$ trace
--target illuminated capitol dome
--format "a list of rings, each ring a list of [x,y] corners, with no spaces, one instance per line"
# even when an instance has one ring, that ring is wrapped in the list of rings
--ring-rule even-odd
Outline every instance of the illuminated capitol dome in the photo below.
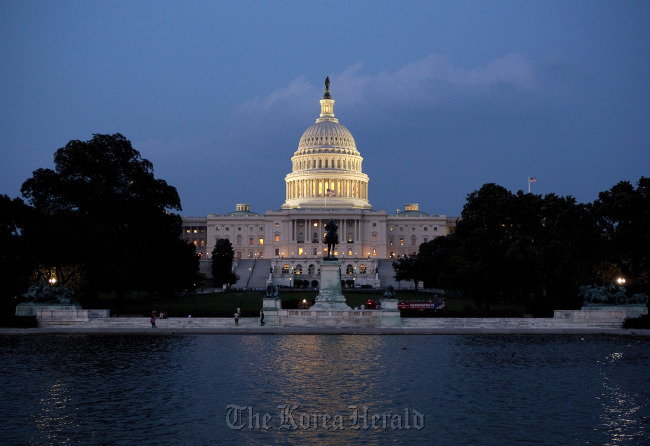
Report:
[[[417,252],[421,244],[450,232],[455,225],[455,219],[420,211],[418,204],[406,202],[403,209],[393,214],[383,210],[373,209],[368,199],[368,176],[362,172],[362,159],[351,132],[334,117],[334,101],[330,95],[328,78],[325,83],[325,92],[320,102],[320,116],[302,135],[291,159],[292,169],[285,177],[285,201],[280,207],[259,213],[252,211],[249,204],[237,203],[235,211],[198,217],[183,217],[183,239],[197,247],[202,272],[210,277],[211,253],[218,239],[227,239],[232,245],[235,255],[233,269],[240,279],[235,288],[265,288],[267,281],[284,286],[318,287],[320,279],[320,261],[328,252],[324,244],[325,226],[332,218],[338,226],[339,242],[333,254],[340,260],[342,279],[346,286],[375,288],[388,285],[398,286],[394,279],[393,259]],[[419,193],[428,193],[425,184]]]
[[[368,176],[362,172],[362,158],[356,147],[354,139],[349,130],[334,117],[334,100],[330,97],[328,77],[324,96],[320,101],[321,107],[320,118],[302,134],[297,150],[292,158],[292,172],[286,176],[286,200],[283,209],[306,208],[346,208],[371,209],[368,200]]]

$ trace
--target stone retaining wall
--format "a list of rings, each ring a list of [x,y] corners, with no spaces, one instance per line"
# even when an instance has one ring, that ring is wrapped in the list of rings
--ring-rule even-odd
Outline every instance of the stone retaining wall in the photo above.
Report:
[[[110,311],[107,309],[73,309],[65,310],[57,309],[55,310],[38,310],[36,316],[39,328],[40,327],[71,326],[82,325],[94,319],[108,319],[110,315]]]
[[[427,318],[399,318],[399,312],[375,310],[353,310],[341,312],[298,310],[265,311],[265,327],[304,327],[352,327],[399,328],[437,331],[466,329],[473,330],[500,330],[559,331],[577,329],[612,329],[621,328],[626,315],[619,310],[601,311],[557,310],[553,318],[449,318],[445,317]],[[39,312],[37,319],[40,327],[95,329],[142,329],[151,328],[150,317],[109,317],[109,310],[49,310]],[[235,327],[234,318],[170,318],[156,320],[157,328],[176,329],[229,329]],[[257,317],[239,319],[239,326],[251,329],[261,328]]]

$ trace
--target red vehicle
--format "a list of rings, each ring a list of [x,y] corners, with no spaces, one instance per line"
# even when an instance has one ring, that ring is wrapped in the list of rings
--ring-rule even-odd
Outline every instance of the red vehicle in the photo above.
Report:
[[[441,311],[445,309],[445,302],[444,298],[434,298],[436,299],[420,300],[400,300],[398,303],[398,310],[426,310]]]
[[[381,301],[379,300],[368,300],[367,305],[367,309],[381,309]]]
[[[441,311],[445,309],[445,299],[437,296],[435,299],[421,300],[400,300],[398,303],[398,310],[426,310]],[[367,309],[381,309],[381,300],[368,300]]]

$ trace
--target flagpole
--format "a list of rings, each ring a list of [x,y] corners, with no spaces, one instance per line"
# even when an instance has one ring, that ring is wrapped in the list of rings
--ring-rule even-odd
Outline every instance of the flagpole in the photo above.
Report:
[[[528,194],[532,193],[531,192],[530,183],[530,177],[528,177]]]

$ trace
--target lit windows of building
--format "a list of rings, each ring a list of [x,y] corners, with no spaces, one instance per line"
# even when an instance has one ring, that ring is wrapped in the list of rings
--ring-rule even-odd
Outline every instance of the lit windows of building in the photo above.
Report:
[[[377,276],[368,274],[361,281],[361,285],[382,286],[376,279],[390,283],[390,265],[395,257],[417,250],[416,244],[453,231],[457,220],[441,215],[432,215],[419,211],[418,204],[410,203],[394,214],[372,208],[368,200],[368,176],[362,172],[362,158],[351,134],[334,116],[333,101],[328,93],[321,101],[321,116],[303,134],[291,160],[293,169],[284,179],[286,188],[285,201],[280,209],[268,210],[262,214],[251,212],[250,205],[237,204],[235,211],[220,215],[211,213],[206,217],[182,217],[182,239],[198,246],[196,254],[203,253],[200,271],[210,276],[210,256],[206,249],[204,240],[232,239],[236,258],[266,258],[273,270],[282,271],[286,276],[276,275],[282,286],[291,286],[289,273],[298,261],[315,264],[328,254],[324,245],[324,226],[330,218],[334,218],[339,228],[340,249],[346,262],[356,266],[355,274],[363,274],[359,260],[359,255],[367,268],[381,273]],[[250,262],[239,262],[240,268],[250,268]],[[243,238],[249,238],[248,250],[243,247]],[[302,248],[308,241],[311,249]],[[327,171],[317,168],[327,165]],[[241,278],[249,277],[242,271]],[[266,285],[250,283],[255,287]],[[435,232],[434,236],[428,236],[428,232]],[[268,271],[265,263],[261,269]],[[355,277],[358,286],[360,277]],[[408,239],[409,249],[405,246]],[[240,283],[235,286],[247,286]]]

